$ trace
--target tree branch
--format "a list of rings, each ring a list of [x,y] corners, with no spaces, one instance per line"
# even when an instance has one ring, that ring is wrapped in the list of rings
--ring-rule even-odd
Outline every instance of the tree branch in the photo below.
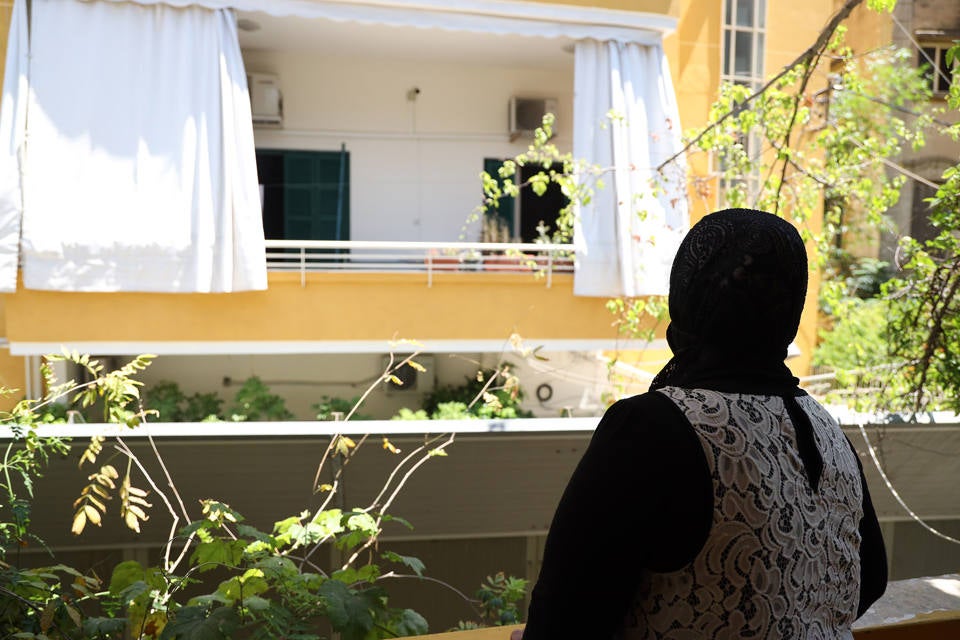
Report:
[[[816,57],[821,55],[838,27],[863,0],[847,0],[841,9],[837,11],[820,33],[814,43],[803,52],[794,60],[769,80],[759,89],[744,100],[742,104],[747,105],[760,96],[799,65],[809,63]],[[693,138],[684,144],[682,148],[656,167],[658,172],[676,160],[697,143],[708,133],[716,128],[738,111],[731,109],[714,122],[710,124],[702,130]]]

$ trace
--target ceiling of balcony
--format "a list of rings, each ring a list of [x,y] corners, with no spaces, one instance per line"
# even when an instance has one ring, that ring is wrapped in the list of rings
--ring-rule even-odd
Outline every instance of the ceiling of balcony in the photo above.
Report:
[[[542,37],[499,34],[336,21],[316,18],[279,17],[257,12],[239,12],[240,44],[246,50],[301,51],[328,55],[372,58],[383,57],[413,61],[478,62],[500,66],[516,65],[527,68],[568,69],[573,67],[573,39],[566,37]]]

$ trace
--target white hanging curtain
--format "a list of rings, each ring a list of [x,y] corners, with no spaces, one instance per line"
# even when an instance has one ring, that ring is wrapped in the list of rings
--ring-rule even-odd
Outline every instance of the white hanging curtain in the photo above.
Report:
[[[27,38],[12,39],[6,74],[20,77],[15,86],[11,77],[5,81],[1,136],[5,149],[0,198],[0,243],[12,235],[15,208],[22,202],[20,253],[26,288],[79,291],[225,292],[266,288],[266,265],[251,115],[234,16],[230,10],[134,3],[69,0],[33,0],[31,8],[28,70],[23,69]],[[15,1],[14,18],[18,22],[25,12],[23,0]],[[3,273],[2,285],[12,291],[9,273]],[[11,243],[1,246],[7,259]],[[8,103],[15,106],[9,118]]]
[[[677,105],[666,58],[660,45],[644,45],[633,42],[578,40],[575,50],[575,80],[573,154],[607,170],[600,176],[605,186],[596,190],[591,202],[577,209],[574,232],[577,260],[574,288],[576,296],[623,296],[660,295],[668,293],[670,267],[678,245],[689,226],[684,167],[682,161],[669,165],[661,175],[655,168],[681,149],[681,132]],[[591,182],[596,178],[585,174],[579,179]]]
[[[8,38],[2,100],[0,104],[0,292],[12,292],[16,290],[18,269],[22,203],[20,157],[25,131],[28,50],[27,17],[25,2],[19,1],[14,4]]]

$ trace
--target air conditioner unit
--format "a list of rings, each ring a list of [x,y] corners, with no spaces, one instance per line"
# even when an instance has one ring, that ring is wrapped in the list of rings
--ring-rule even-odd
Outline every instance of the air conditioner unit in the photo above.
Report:
[[[282,125],[282,95],[280,90],[278,77],[272,74],[256,73],[247,73],[247,79],[248,89],[250,97],[253,123],[261,125]]]
[[[509,107],[509,132],[512,140],[522,136],[532,137],[536,129],[540,127],[545,113],[551,113],[556,115],[558,107],[558,100],[554,98],[528,98],[511,96]]]
[[[429,354],[421,354],[413,357],[413,361],[421,365],[426,371],[421,371],[407,364],[397,369],[392,373],[403,383],[399,385],[389,380],[384,383],[385,389],[388,393],[428,392],[434,390],[436,377],[434,357]],[[394,366],[404,359],[406,355],[394,355],[393,362]],[[384,371],[390,364],[390,356],[384,356],[383,365]]]

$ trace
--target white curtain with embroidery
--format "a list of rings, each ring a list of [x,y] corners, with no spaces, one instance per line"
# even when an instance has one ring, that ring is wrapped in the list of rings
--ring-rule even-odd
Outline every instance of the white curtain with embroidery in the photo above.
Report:
[[[32,0],[29,38],[11,38],[0,135],[5,148],[0,183],[0,233],[1,267],[9,267],[16,218],[20,218],[20,252],[26,288],[75,291],[223,292],[266,288],[266,265],[251,115],[234,16],[230,10],[133,3],[68,0]],[[15,27],[24,14],[24,1],[16,0],[14,12]],[[2,286],[11,291],[10,273],[2,272]]]
[[[577,259],[574,287],[576,296],[630,296],[667,294],[670,266],[679,244],[689,225],[683,157],[658,172],[657,167],[681,149],[679,116],[667,60],[660,45],[645,45],[632,42],[581,40],[575,46],[575,77],[573,154],[599,167],[603,173],[580,175],[580,180],[593,185],[598,177],[603,183],[588,204],[577,208],[574,235]]]

